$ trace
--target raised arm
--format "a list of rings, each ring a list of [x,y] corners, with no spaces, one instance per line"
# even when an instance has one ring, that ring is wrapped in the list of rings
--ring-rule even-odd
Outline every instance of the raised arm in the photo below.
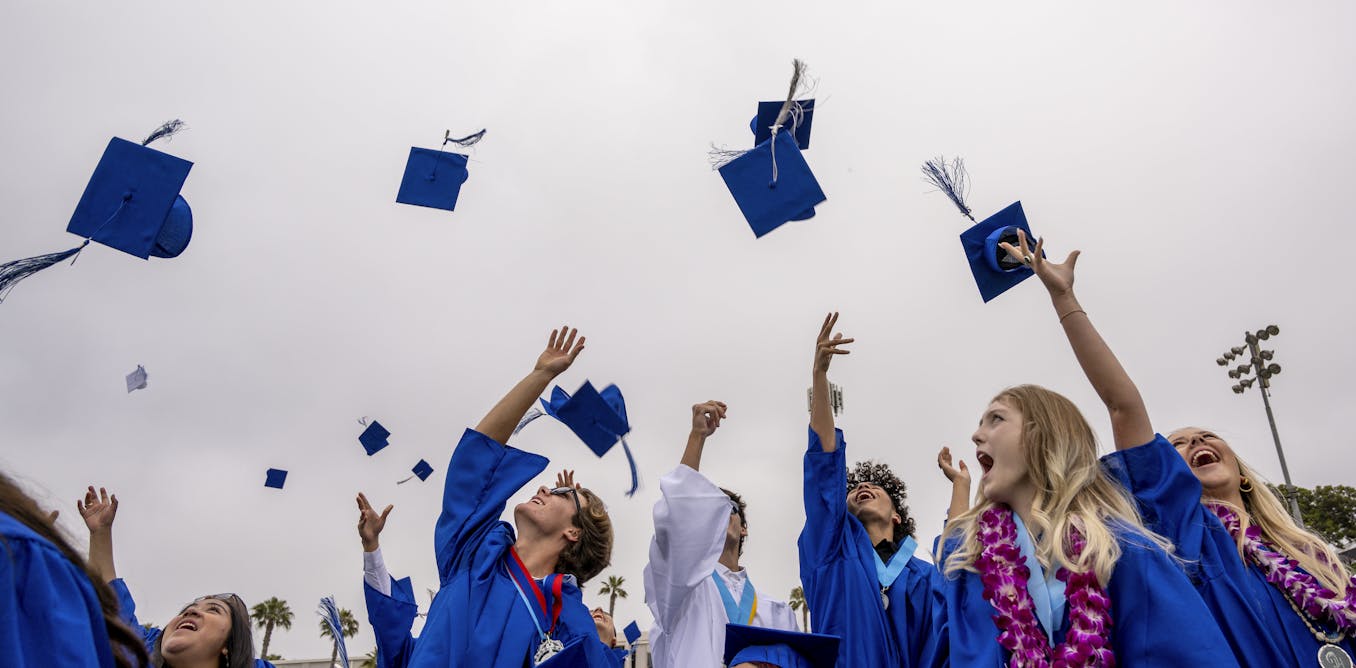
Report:
[[[692,428],[688,437],[687,444],[680,463],[694,470],[700,470],[700,463],[706,439],[712,435],[726,416],[727,407],[724,403],[712,400],[692,406]]]
[[[963,459],[954,464],[949,447],[943,447],[938,455],[938,466],[952,484],[952,493],[947,515],[948,520],[953,519],[969,510],[970,506],[971,476]]]
[[[577,330],[565,326],[551,332],[546,350],[540,355],[531,373],[518,382],[488,413],[477,426],[475,430],[501,444],[506,445],[519,421],[555,378],[569,367],[584,348],[585,338],[581,336],[576,340]]]
[[[105,584],[117,578],[114,564],[112,530],[118,506],[116,495],[109,495],[102,486],[96,494],[94,486],[89,486],[83,500],[77,500],[77,508],[85,522],[90,534],[89,564],[91,568]]]
[[[1030,250],[1025,234],[1019,231],[1019,249],[1003,242],[1002,248],[1029,265],[1045,286],[1070,344],[1082,369],[1109,412],[1115,445],[1118,451],[1151,442],[1155,434],[1139,391],[1112,351],[1100,335],[1074,295],[1074,268],[1081,251],[1073,250],[1062,264],[1050,262],[1042,258],[1043,240],[1038,240],[1034,252]]]
[[[831,335],[839,314],[834,312],[827,315],[821,328],[817,341],[812,370],[812,390],[810,427],[816,433],[825,452],[833,452],[836,448],[835,424],[831,406],[830,388],[827,373],[833,356],[849,354],[848,350],[838,347],[855,341],[851,338],[844,338],[841,332]]]

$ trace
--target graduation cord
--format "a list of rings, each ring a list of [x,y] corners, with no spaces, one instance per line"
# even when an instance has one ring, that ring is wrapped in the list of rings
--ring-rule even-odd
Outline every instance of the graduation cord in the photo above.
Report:
[[[519,556],[514,547],[510,547],[510,553],[514,562],[519,568],[523,577],[527,580],[544,615],[549,614],[551,618],[549,629],[543,631],[542,625],[537,616],[535,608],[528,599],[525,592],[519,583],[517,575],[512,567],[507,565],[510,577],[516,589],[528,610],[540,637],[544,641],[549,640],[554,632],[563,607],[562,595],[563,576],[555,574],[551,585],[553,596],[553,606],[548,607],[543,593]],[[548,581],[553,578],[548,575]]]

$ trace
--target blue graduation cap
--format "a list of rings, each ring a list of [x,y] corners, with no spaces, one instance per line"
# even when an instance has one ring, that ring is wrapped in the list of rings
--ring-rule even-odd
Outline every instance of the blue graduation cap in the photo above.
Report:
[[[443,145],[437,150],[412,147],[407,162],[396,200],[400,203],[454,211],[461,186],[469,177],[467,166],[469,156],[445,151],[446,145],[450,143],[467,147],[479,142],[485,136],[486,130],[461,138],[451,138],[449,129],[445,134]]]
[[[1017,246],[1019,242],[1018,230],[1024,231],[1028,239],[1034,239],[1024,214],[1020,200],[968,229],[959,236],[981,296],[986,303],[1021,282],[1034,275],[1033,270],[1001,248],[1000,244],[1005,242]]]
[[[432,473],[434,469],[425,460],[421,459],[412,469],[413,475],[401,480],[396,484],[402,484],[416,477],[425,482]]]
[[[602,457],[620,440],[630,469],[631,487],[626,496],[632,496],[638,488],[638,475],[634,458],[624,437],[630,430],[623,396],[616,385],[609,385],[599,392],[588,380],[573,396],[558,386],[553,388],[550,400],[540,399],[542,410],[535,410],[525,416],[515,429],[515,435],[535,419],[544,415],[555,417],[573,431],[597,456]]]
[[[108,144],[87,185],[67,226],[67,231],[85,239],[81,245],[65,251],[13,261],[0,266],[0,301],[20,281],[37,272],[73,257],[93,241],[143,259],[151,257],[175,258],[185,250],[192,236],[192,215],[190,207],[180,193],[192,166],[191,162],[147,147],[151,142],[174,135],[185,126],[181,120],[164,123],[139,144],[115,137]]]
[[[815,99],[792,101],[788,118],[779,130],[791,131],[800,150],[808,151]],[[755,136],[754,141],[755,147],[771,137],[773,126],[777,124],[777,120],[786,101],[764,101],[759,103],[756,116],[751,122],[751,129]]]
[[[791,134],[787,132],[780,132],[717,169],[757,238],[792,220],[804,220],[814,216],[814,207],[827,199]]]
[[[373,420],[360,435],[358,440],[365,450],[367,455],[371,456],[389,445],[388,438],[391,433],[378,422]]]
[[[625,627],[623,632],[629,646],[630,645],[634,645],[640,638],[642,634],[637,622],[634,621]]]
[[[266,472],[266,477],[265,486],[270,488],[283,489],[288,472],[284,470],[269,468]]]
[[[727,623],[724,659],[726,665],[732,666],[747,662],[759,662],[782,668],[833,668],[836,663],[840,638],[836,636],[788,631],[775,629]]]
[[[986,219],[975,224],[959,236],[981,296],[986,303],[1034,274],[1032,270],[1000,247],[1003,242],[1018,245],[1018,230],[1024,231],[1028,239],[1034,239],[1019,200]],[[962,160],[958,157],[949,163],[942,156],[925,162],[922,168],[925,179],[945,194],[965,217],[974,222],[972,211],[965,200],[968,190],[968,177]]]

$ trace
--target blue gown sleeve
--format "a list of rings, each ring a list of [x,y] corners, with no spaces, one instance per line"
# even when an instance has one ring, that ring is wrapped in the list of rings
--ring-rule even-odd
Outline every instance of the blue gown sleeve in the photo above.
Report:
[[[397,579],[391,578],[391,596],[386,596],[364,582],[364,590],[369,622],[376,636],[378,668],[404,668],[410,661],[416,641],[411,632],[417,613],[417,609],[410,578]]]
[[[144,628],[138,620],[135,613],[136,605],[128,587],[122,578],[116,578],[108,583],[114,592],[119,604],[119,618],[132,629],[142,634],[144,644],[148,652],[152,651],[161,632],[161,628]]]
[[[468,554],[477,542],[476,537],[481,531],[495,523],[504,510],[508,499],[550,464],[545,457],[506,446],[472,429],[467,429],[455,449],[447,469],[442,510],[435,529],[435,546],[441,581],[445,585],[461,557]]]
[[[1155,439],[1147,444],[1109,454],[1102,458],[1102,465],[1107,472],[1132,494],[1136,501],[1146,526],[1172,541],[1177,547],[1177,555],[1183,559],[1192,562],[1200,560],[1206,525],[1201,516],[1201,485],[1184,460],[1162,436],[1156,434]]]
[[[806,523],[799,539],[800,557],[803,572],[806,565],[816,565],[835,557],[841,558],[843,553],[844,527],[847,518],[846,491],[847,472],[846,467],[845,442],[842,430],[835,428],[836,448],[832,453],[823,451],[821,440],[813,429],[808,429],[808,447],[804,457],[804,481],[803,488]]]
[[[78,668],[103,668],[114,666],[114,659],[98,597],[84,570],[67,560],[56,547],[7,515],[0,513],[0,664],[8,668],[44,668],[50,666],[70,666]]]

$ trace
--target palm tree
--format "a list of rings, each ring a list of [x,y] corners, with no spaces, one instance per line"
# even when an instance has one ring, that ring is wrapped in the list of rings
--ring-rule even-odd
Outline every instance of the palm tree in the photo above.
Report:
[[[599,594],[609,596],[609,605],[608,612],[609,616],[614,616],[615,602],[617,598],[627,598],[628,594],[623,588],[625,580],[623,576],[608,576],[606,583],[601,586]]]
[[[377,668],[378,664],[378,648],[374,648],[364,656],[363,661],[359,664],[359,668]]]
[[[350,610],[339,608],[340,626],[340,632],[343,638],[353,637],[359,631],[359,623]],[[320,619],[320,634],[322,638],[333,638],[332,632],[328,623],[325,619]],[[330,664],[332,667],[338,656],[339,639],[334,639],[331,659]]]
[[[257,604],[252,608],[250,616],[255,626],[262,627],[264,632],[260,654],[265,657],[269,656],[268,650],[271,639],[271,634],[275,626],[290,630],[294,616],[287,602],[276,597],[272,597],[267,600]]]
[[[792,610],[800,610],[802,617],[802,627],[804,632],[809,633],[810,629],[808,622],[808,604],[805,599],[803,587],[797,586],[791,591],[789,603]]]

